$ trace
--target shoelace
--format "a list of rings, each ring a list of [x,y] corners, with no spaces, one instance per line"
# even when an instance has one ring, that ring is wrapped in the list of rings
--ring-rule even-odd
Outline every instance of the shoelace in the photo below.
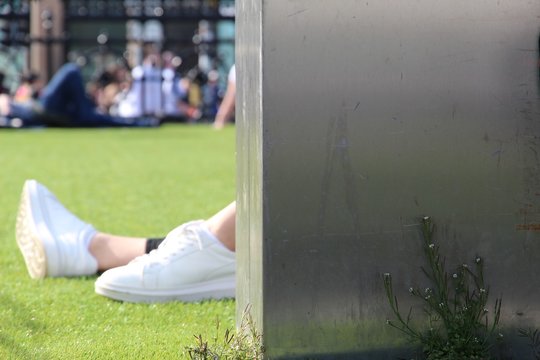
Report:
[[[178,227],[171,231],[160,245],[149,253],[138,257],[131,261],[133,262],[145,262],[149,264],[156,264],[166,262],[168,259],[173,258],[185,249],[193,245],[197,246],[198,249],[202,250],[203,246],[197,231],[194,227],[198,224],[188,223]]]

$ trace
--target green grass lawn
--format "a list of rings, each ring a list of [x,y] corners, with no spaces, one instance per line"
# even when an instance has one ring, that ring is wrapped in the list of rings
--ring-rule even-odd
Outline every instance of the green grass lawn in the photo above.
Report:
[[[132,236],[162,236],[184,221],[208,217],[235,198],[235,139],[234,126],[218,132],[209,127],[172,124],[155,129],[52,129],[0,131],[0,359],[155,359],[186,358],[183,347],[193,344],[193,335],[200,334],[211,339],[216,331],[216,321],[220,320],[222,329],[234,327],[234,301],[207,301],[199,303],[131,304],[112,301],[95,294],[93,288],[95,277],[81,278],[49,278],[42,280],[30,280],[15,241],[14,227],[20,192],[25,179],[34,178],[46,185],[70,210],[102,231]]]

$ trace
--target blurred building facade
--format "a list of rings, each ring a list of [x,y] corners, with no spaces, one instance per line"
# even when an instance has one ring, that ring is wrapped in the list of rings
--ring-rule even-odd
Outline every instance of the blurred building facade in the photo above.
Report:
[[[196,68],[204,74],[216,69],[224,75],[234,62],[234,0],[25,0],[0,0],[0,67],[6,76],[5,87],[15,87],[20,74],[27,71],[38,73],[44,80],[49,79],[62,64],[71,61],[82,65],[84,76],[88,78],[112,61],[124,61],[132,67],[138,65],[149,51],[171,51],[182,59],[182,69],[186,70]]]

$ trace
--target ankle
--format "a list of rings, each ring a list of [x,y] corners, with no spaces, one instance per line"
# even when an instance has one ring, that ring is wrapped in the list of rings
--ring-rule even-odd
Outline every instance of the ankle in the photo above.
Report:
[[[103,254],[105,253],[107,245],[106,244],[108,240],[106,234],[98,232],[91,239],[88,245],[88,250],[91,256],[95,258],[98,264],[98,269],[99,271],[103,270]]]
[[[224,247],[233,252],[235,251],[235,244],[234,231],[231,237],[231,229],[226,228],[222,226],[216,226],[216,224],[212,222],[206,221],[204,224],[204,229],[210,234],[215,237],[217,241],[223,245]]]
[[[91,240],[88,247],[89,252],[96,260],[98,264],[98,270],[103,271],[112,268],[125,265],[136,257],[145,254],[146,238],[135,238],[119,236],[98,232],[94,236]]]

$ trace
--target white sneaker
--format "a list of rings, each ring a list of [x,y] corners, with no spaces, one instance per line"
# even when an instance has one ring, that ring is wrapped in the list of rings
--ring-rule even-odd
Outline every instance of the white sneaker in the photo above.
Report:
[[[66,209],[48,189],[35,180],[27,180],[24,185],[20,201],[16,224],[16,239],[25,261],[29,273],[32,278],[42,278],[47,277],[91,275],[97,273],[97,262],[88,250],[89,242],[97,232],[92,226],[82,221]]]
[[[235,296],[235,253],[229,250],[214,237],[205,226],[202,220],[187,223],[171,231],[157,249],[135,259],[125,266],[114,268],[106,271],[98,278],[95,284],[95,290],[98,294],[118,300],[130,302],[161,302],[177,300],[184,301],[195,301],[212,298],[217,299]]]

